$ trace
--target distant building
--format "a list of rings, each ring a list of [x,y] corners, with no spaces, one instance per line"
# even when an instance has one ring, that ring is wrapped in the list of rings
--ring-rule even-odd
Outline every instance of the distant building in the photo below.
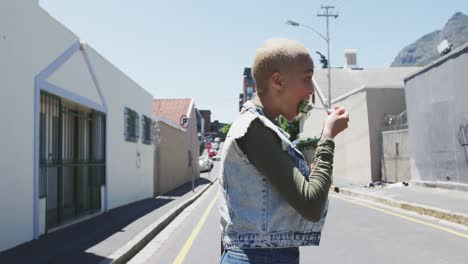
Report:
[[[200,112],[197,108],[195,108],[196,120],[197,127],[197,131],[199,134],[200,135],[204,133],[205,131],[205,124],[204,119]]]
[[[239,111],[244,103],[249,100],[253,99],[255,95],[256,91],[256,85],[252,75],[252,69],[248,67],[244,67],[243,80],[243,89],[239,96]]]
[[[199,110],[200,113],[204,120],[204,130],[206,134],[206,132],[210,132],[212,131],[211,124],[211,111],[209,110]]]

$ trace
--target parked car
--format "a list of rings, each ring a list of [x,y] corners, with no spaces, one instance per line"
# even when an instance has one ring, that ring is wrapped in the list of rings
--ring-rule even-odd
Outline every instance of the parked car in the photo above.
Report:
[[[217,155],[217,151],[213,149],[210,149],[208,152],[208,156],[211,158]]]
[[[200,158],[199,156],[199,166],[200,172],[210,172],[213,167],[213,162],[209,157],[205,156],[201,156]]]
[[[213,157],[212,160],[215,161],[220,161],[221,160],[221,156],[219,155],[217,155]]]
[[[220,137],[216,137],[214,140],[214,142],[217,142],[219,144],[221,140]]]
[[[210,147],[214,150],[219,150],[219,143],[215,142],[211,144],[213,145]]]
[[[212,148],[212,143],[210,142],[206,142],[205,144],[205,148],[208,149],[208,150]]]

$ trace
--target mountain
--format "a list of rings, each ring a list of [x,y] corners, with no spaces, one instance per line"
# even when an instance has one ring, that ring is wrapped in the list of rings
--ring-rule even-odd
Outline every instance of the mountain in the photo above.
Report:
[[[437,30],[422,37],[415,42],[407,46],[402,50],[399,53],[391,65],[391,67],[423,66],[440,57],[437,50],[439,43],[446,39],[453,44],[452,50],[468,42],[468,16],[460,12],[457,12],[449,19],[442,30]]]

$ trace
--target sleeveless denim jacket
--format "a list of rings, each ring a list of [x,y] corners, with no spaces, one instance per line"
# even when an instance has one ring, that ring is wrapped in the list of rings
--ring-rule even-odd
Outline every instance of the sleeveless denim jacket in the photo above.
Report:
[[[238,118],[232,124],[225,141],[222,153],[220,172],[218,178],[220,189],[219,209],[221,217],[220,222],[222,230],[222,242],[225,249],[240,248],[278,248],[319,245],[320,239],[328,208],[328,199],[319,222],[311,222],[304,218],[284,199],[276,188],[250,162],[238,145],[236,139],[240,138],[246,133],[248,128],[253,121],[258,119],[268,128],[275,132],[281,140],[282,149],[288,153],[301,173],[307,180],[311,171],[303,156],[290,141],[287,133],[265,117],[262,108],[256,106],[249,100],[244,105]]]

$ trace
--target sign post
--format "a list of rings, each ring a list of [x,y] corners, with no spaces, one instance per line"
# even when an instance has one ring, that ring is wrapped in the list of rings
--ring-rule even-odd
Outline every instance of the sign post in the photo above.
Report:
[[[194,183],[195,179],[193,171],[193,147],[192,122],[191,118],[187,117],[186,115],[182,115],[180,119],[180,124],[182,128],[187,129],[188,127],[189,131],[190,143],[190,148],[188,157],[189,161],[188,160],[191,169],[192,181],[192,192],[194,192]]]

